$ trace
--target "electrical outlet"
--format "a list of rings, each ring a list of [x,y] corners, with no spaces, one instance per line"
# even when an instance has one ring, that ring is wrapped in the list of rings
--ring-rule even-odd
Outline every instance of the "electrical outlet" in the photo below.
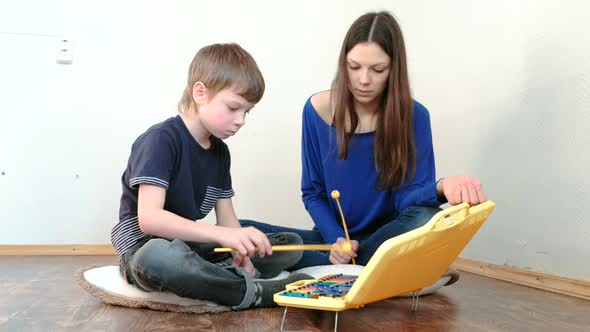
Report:
[[[61,38],[58,40],[57,51],[56,62],[59,64],[72,64],[73,58],[73,53],[72,44],[71,40],[70,40],[66,38]]]

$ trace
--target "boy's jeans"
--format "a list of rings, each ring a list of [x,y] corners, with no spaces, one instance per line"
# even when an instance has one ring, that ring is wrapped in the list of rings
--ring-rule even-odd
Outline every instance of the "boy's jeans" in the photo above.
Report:
[[[156,238],[142,243],[138,243],[124,254],[121,261],[121,267],[128,282],[146,291],[169,291],[181,297],[194,298],[211,301],[227,305],[238,305],[244,296],[246,288],[246,284],[242,273],[249,273],[240,268],[223,267],[207,260],[202,256],[207,257],[208,252],[202,252],[201,245],[197,244],[192,246],[180,240],[169,241],[164,239]],[[221,261],[228,258],[228,254],[216,254],[220,257],[208,257]]]
[[[356,259],[357,264],[366,265],[381,244],[389,239],[420,227],[427,223],[441,208],[428,206],[411,206],[405,210],[392,220],[378,223],[370,229],[364,230],[363,233],[351,235],[351,239],[359,241],[358,255]],[[303,240],[304,244],[324,244],[326,243],[318,230],[305,230],[272,225],[249,220],[240,220],[242,227],[252,226],[260,230],[265,233],[282,232],[290,232],[299,234]],[[306,267],[320,265],[328,265],[332,263],[329,260],[329,252],[311,251],[304,251],[302,259],[295,265],[287,270],[295,270]]]
[[[231,266],[231,253],[214,253],[213,249],[220,246],[214,243],[191,243],[178,240],[169,240],[158,238],[154,238],[146,241],[140,242],[127,251],[121,259],[121,269],[128,282],[146,291],[169,291],[179,296],[215,302],[223,305],[230,306],[234,309],[243,309],[249,305],[248,300],[256,289],[253,278],[249,273],[240,267]],[[252,258],[253,265],[264,275],[264,270],[276,270],[280,271],[292,266],[301,259],[301,252],[275,253],[267,258]],[[267,234],[271,243],[282,244],[301,244],[301,239],[296,235],[292,234],[288,236],[282,234]]]

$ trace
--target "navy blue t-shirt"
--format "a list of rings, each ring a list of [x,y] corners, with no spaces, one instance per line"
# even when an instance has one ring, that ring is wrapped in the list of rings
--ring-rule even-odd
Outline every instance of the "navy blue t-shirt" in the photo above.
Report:
[[[213,136],[210,137],[211,145],[207,150],[198,144],[185,125],[180,116],[176,116],[153,126],[137,138],[133,145],[127,167],[121,178],[123,191],[120,202],[119,221],[111,230],[111,241],[119,258],[135,244],[152,236],[140,230],[137,214],[138,189],[140,184],[149,184],[159,186],[166,189],[164,209],[187,219],[196,221],[205,217],[212,209],[219,198],[229,198],[234,195],[230,173],[230,155],[227,145],[221,140]]]

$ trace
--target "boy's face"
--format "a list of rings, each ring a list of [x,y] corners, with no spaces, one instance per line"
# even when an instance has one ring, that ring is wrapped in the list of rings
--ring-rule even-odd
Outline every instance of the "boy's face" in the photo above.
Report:
[[[224,139],[236,134],[239,129],[245,124],[245,118],[247,114],[255,105],[246,100],[246,99],[235,93],[230,89],[224,89],[215,94],[212,98],[206,97],[198,106],[199,117],[206,129],[214,136],[220,139]]]

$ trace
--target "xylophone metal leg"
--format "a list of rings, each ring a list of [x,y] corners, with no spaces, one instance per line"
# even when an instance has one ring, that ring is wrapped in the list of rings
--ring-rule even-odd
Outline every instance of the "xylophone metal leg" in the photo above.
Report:
[[[413,311],[417,311],[419,299],[419,291],[417,291],[412,294],[412,299],[411,310]]]
[[[280,331],[282,332],[284,331],[283,329],[286,316],[288,307],[286,305],[284,311],[284,312],[281,323],[280,327]]]
[[[284,325],[288,308],[286,305],[284,311],[283,316],[281,321],[280,330],[282,332],[286,332],[288,331],[284,330]],[[334,332],[337,332],[338,323],[338,319],[339,313],[337,310],[335,313],[335,317]]]

